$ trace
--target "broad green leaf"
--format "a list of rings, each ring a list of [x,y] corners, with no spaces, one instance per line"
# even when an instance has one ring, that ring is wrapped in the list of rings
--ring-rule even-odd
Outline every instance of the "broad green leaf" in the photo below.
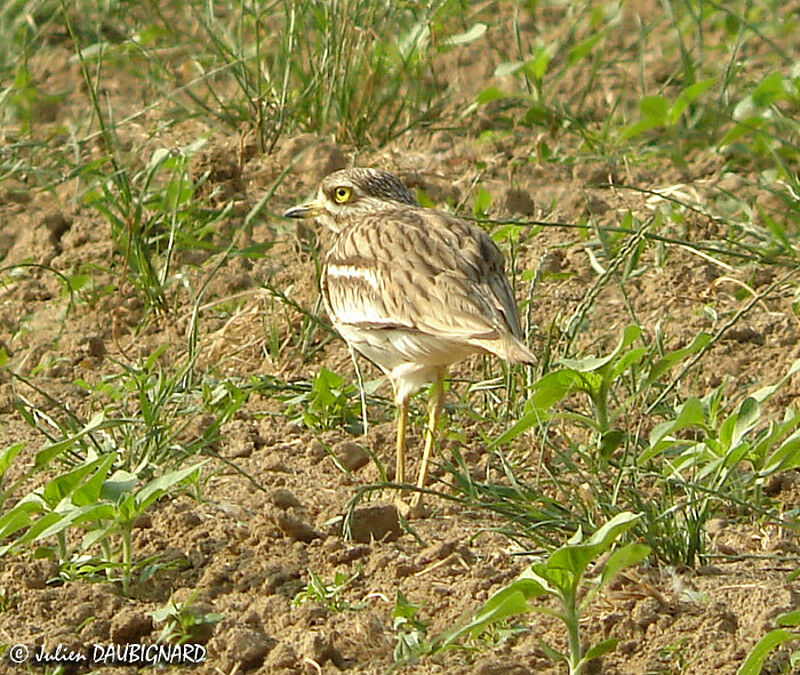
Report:
[[[492,448],[512,440],[529,429],[536,426],[550,419],[549,408],[561,400],[570,392],[574,391],[578,388],[576,384],[580,382],[580,375],[573,371],[565,369],[549,373],[538,380],[532,387],[532,393],[525,405],[525,413],[514,425],[489,444],[489,448]]]
[[[691,344],[686,347],[668,353],[653,365],[646,381],[645,386],[649,386],[659,378],[674,365],[686,357],[698,353],[711,341],[712,335],[701,331],[694,339]]]
[[[510,592],[502,595],[499,601],[486,605],[477,612],[474,618],[467,627],[469,632],[476,635],[483,628],[488,625],[496,623],[510,616],[518,615],[528,611],[528,605],[524,594],[516,589]]]
[[[612,429],[603,433],[600,440],[599,451],[601,456],[607,458],[624,442],[626,435],[623,431],[616,429]]]
[[[525,69],[534,79],[539,80],[543,79],[549,65],[551,57],[550,53],[547,47],[543,46],[538,46],[534,51],[534,57],[526,62]]]
[[[800,609],[796,609],[776,616],[773,622],[778,627],[788,626],[794,627],[800,625]]]
[[[794,374],[800,370],[800,359],[796,359],[791,365],[789,369],[781,378],[777,383],[764,387],[751,394],[751,397],[760,403],[762,403],[770,397],[776,391],[786,383]]]
[[[585,544],[594,546],[597,545],[601,546],[603,551],[607,549],[619,536],[630,529],[642,515],[629,512],[623,512],[616,515],[593,533]]]
[[[493,101],[509,97],[509,95],[501,91],[499,88],[492,86],[481,91],[476,98],[476,103],[479,105],[484,105]]]
[[[123,495],[126,495],[132,491],[137,481],[136,475],[130,472],[122,470],[117,470],[107,479],[103,482],[100,492],[101,497],[112,502],[118,502]]]
[[[477,217],[484,215],[491,205],[492,201],[491,194],[482,185],[478,190],[473,202],[473,215]]]
[[[619,642],[617,638],[608,638],[587,650],[587,651],[581,659],[581,664],[601,657],[615,648]]]
[[[620,339],[616,346],[607,356],[601,357],[587,357],[583,359],[563,359],[558,362],[569,368],[582,372],[589,372],[598,370],[609,363],[626,348],[636,340],[640,338],[642,331],[640,327],[634,324],[626,326]]]
[[[670,124],[675,124],[689,104],[696,100],[696,99],[715,84],[716,80],[712,78],[697,81],[685,89],[679,94],[669,111],[668,120]]]
[[[639,564],[649,556],[651,550],[648,546],[633,542],[614,551],[608,559],[604,567],[600,578],[599,587],[602,587],[614,578],[622,569]]]
[[[0,478],[1,480],[13,460],[21,451],[25,446],[25,442],[17,442],[6,448],[0,456]]]
[[[451,629],[443,633],[439,638],[443,647],[452,644],[465,635],[470,634],[475,635],[489,625],[508,617],[525,613],[529,609],[525,595],[520,589],[516,581],[509,586],[499,591],[486,601],[465,626]]]
[[[191,466],[170,472],[159,477],[153,480],[136,493],[135,497],[137,508],[140,513],[168,490],[177,485],[188,480],[206,464],[207,459]]]
[[[78,506],[97,502],[100,498],[102,487],[109,471],[116,457],[115,453],[110,453],[100,458],[100,462],[96,469],[95,474],[83,484],[76,488],[72,496],[72,502]]]
[[[760,405],[756,400],[748,395],[740,405],[737,412],[730,445],[735,448],[741,441],[744,436],[755,426],[759,419],[760,415]]]
[[[35,540],[41,532],[49,528],[59,522],[64,518],[63,514],[52,512],[43,514],[38,520],[31,523],[27,531],[12,544],[15,547]]]
[[[760,471],[759,475],[763,477],[782,471],[786,471],[800,467],[800,432],[794,434],[784,441],[775,451],[768,455],[764,463],[764,468]]]
[[[737,675],[761,675],[763,663],[771,651],[779,645],[789,641],[798,639],[798,635],[783,629],[776,629],[768,633],[761,638],[752,649],[745,660],[737,671]]]
[[[759,107],[766,107],[786,97],[786,91],[783,77],[778,71],[774,71],[765,77],[754,90],[751,96],[754,104]]]
[[[635,123],[625,127],[619,137],[620,143],[633,138],[653,128],[663,126],[663,125],[657,118],[644,118]]]
[[[640,111],[643,119],[651,121],[659,125],[666,124],[668,117],[668,113],[670,106],[669,100],[663,96],[647,96],[642,98],[639,104]]]
[[[567,59],[568,64],[573,64],[582,59],[589,54],[599,41],[605,37],[605,32],[598,32],[579,42],[570,49]]]
[[[568,544],[556,550],[544,562],[533,565],[534,571],[543,578],[564,592],[571,586],[575,578],[581,576],[589,563],[612,546],[618,537],[632,527],[641,516],[628,512],[624,512],[617,515],[606,523],[584,542],[579,544]]]
[[[725,134],[719,142],[718,147],[723,148],[734,143],[740,139],[758,130],[766,124],[766,120],[759,116],[750,116],[743,119],[739,119],[740,116],[734,114],[734,118],[739,120]]]
[[[59,518],[41,529],[38,525],[45,519],[43,518],[36,522],[36,534],[32,541],[38,541],[54,535],[63,531],[75,523],[84,520],[92,520],[113,517],[114,513],[112,508],[107,504],[89,504],[82,507],[76,508],[71,511],[61,514]]]
[[[695,426],[702,427],[705,422],[704,412],[702,403],[698,398],[693,396],[686,400],[679,410],[678,414],[674,420],[669,420],[654,427],[650,435],[649,442],[651,447],[656,445],[666,434],[671,434],[690,426]]]
[[[47,483],[41,491],[41,495],[45,502],[52,508],[66,497],[71,495],[75,489],[79,486],[88,475],[95,471],[104,464],[108,467],[113,460],[113,455],[107,455],[85,462],[69,472],[60,475]]]
[[[81,546],[82,550],[86,550],[90,548],[95,544],[105,539],[109,536],[117,531],[117,526],[115,524],[90,530],[81,540]]]
[[[4,539],[14,533],[31,525],[31,520],[26,509],[15,508],[2,515],[0,519],[0,539]]]
[[[640,363],[647,352],[647,348],[642,347],[629,350],[615,363],[611,372],[610,381],[612,381],[627,370],[630,366]]]

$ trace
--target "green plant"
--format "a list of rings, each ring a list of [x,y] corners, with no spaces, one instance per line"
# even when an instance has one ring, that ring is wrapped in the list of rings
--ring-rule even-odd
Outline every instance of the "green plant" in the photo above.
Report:
[[[99,456],[91,456],[75,467],[57,476],[23,497],[0,517],[0,540],[14,535],[14,539],[0,547],[0,556],[19,551],[24,545],[40,543],[35,555],[53,557],[70,572],[93,573],[103,569],[110,579],[121,581],[123,592],[128,593],[134,571],[150,564],[152,560],[138,561],[134,559],[132,534],[135,522],[157,500],[166,495],[174,495],[187,484],[197,481],[203,462],[164,474],[145,482],[134,474],[123,470],[111,471],[117,454],[109,453]],[[84,535],[74,550],[67,536],[67,531],[84,531]],[[96,545],[102,553],[91,562],[85,556]],[[55,537],[56,546],[48,546],[43,542]]]
[[[396,594],[394,607],[391,613],[396,642],[393,654],[393,660],[395,664],[402,664],[414,661],[420,656],[429,653],[432,645],[426,640],[428,627],[426,622],[420,619],[417,615],[419,607],[406,599],[399,589]]]
[[[357,609],[361,607],[361,603],[352,604],[343,597],[343,593],[360,577],[360,570],[349,576],[340,572],[336,573],[332,582],[328,585],[312,571],[308,569],[309,581],[305,588],[296,594],[292,601],[292,606],[298,606],[309,601],[314,601],[326,607],[333,612]]]
[[[210,47],[198,56],[206,75],[189,92],[195,106],[233,126],[244,121],[252,126],[261,149],[270,152],[282,134],[297,131],[334,132],[341,140],[361,145],[372,142],[383,143],[437,110],[444,86],[432,69],[435,29],[441,28],[439,17],[448,3],[440,1],[421,6],[403,2],[385,6],[362,0],[339,0],[321,5],[305,0],[298,2],[281,1],[264,5],[242,5],[221,17],[201,4],[196,11]],[[476,37],[465,34],[441,38],[441,49],[453,48]]]
[[[506,443],[527,430],[555,420],[569,420],[593,431],[598,449],[602,457],[607,457],[624,441],[624,434],[614,427],[615,419],[626,409],[621,406],[619,411],[610,409],[611,402],[616,400],[630,406],[633,395],[643,395],[680,360],[703,350],[711,339],[707,334],[700,333],[689,347],[658,357],[647,347],[632,347],[633,343],[642,338],[642,329],[636,325],[628,325],[615,348],[607,355],[600,357],[590,356],[579,359],[562,359],[555,364],[561,367],[545,375],[532,385],[523,415],[517,422],[491,443],[493,447]],[[577,392],[585,394],[590,401],[592,416],[576,412],[558,412],[551,409],[569,395]],[[630,393],[626,394],[616,392],[614,387],[627,388]],[[643,361],[646,367],[637,368]]]
[[[306,391],[285,399],[292,419],[312,429],[344,428],[351,434],[361,433],[361,410],[357,392],[355,386],[347,382],[342,377],[323,366]]]
[[[206,143],[203,138],[180,150],[157,149],[143,168],[134,170],[123,167],[114,147],[107,148],[116,168],[109,178],[105,173],[105,165],[101,163],[90,164],[79,172],[83,179],[93,181],[96,186],[86,192],[84,202],[103,215],[109,223],[116,253],[124,263],[125,277],[141,295],[147,309],[169,311],[168,290],[179,287],[173,264],[174,252],[187,249],[212,250],[216,247],[210,239],[230,212],[230,204],[218,209],[200,208],[195,195],[200,184],[190,179],[188,171],[190,158]]]
[[[190,641],[195,642],[205,642],[209,639],[213,626],[224,619],[224,615],[217,612],[207,611],[203,608],[193,604],[197,594],[195,590],[184,602],[177,602],[172,597],[167,604],[151,612],[154,622],[164,625],[155,641],[162,643],[182,644]]]
[[[608,557],[599,573],[591,579],[585,577],[587,567],[615,544],[619,537],[633,527],[640,516],[627,512],[618,514],[585,540],[580,529],[564,546],[555,550],[545,559],[526,568],[516,581],[493,595],[475,614],[467,625],[450,630],[434,639],[437,649],[448,647],[464,637],[476,637],[488,626],[511,617],[531,611],[555,617],[563,623],[567,631],[567,652],[563,654],[540,640],[540,644],[550,658],[566,663],[571,675],[579,674],[586,663],[601,656],[614,648],[618,641],[612,637],[585,650],[581,642],[579,622],[582,615],[597,593],[623,569],[641,562],[650,554],[649,547],[635,543],[630,543],[617,549]],[[541,605],[530,606],[528,601],[546,596],[555,599],[558,605],[557,611]]]
[[[737,671],[737,675],[759,675],[763,672],[762,667],[770,652],[782,644],[792,641],[800,640],[800,633],[796,629],[800,624],[800,610],[793,610],[779,615],[773,619],[773,624],[777,627],[764,635],[751,650],[746,658]],[[793,650],[788,658],[789,665],[794,673],[800,665],[800,650]],[[795,630],[786,630],[793,627]]]

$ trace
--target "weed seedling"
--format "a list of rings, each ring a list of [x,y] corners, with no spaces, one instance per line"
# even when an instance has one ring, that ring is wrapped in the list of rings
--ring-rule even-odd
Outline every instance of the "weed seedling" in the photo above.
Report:
[[[408,601],[399,589],[396,595],[395,606],[392,612],[393,626],[397,640],[393,655],[394,663],[399,664],[407,663],[431,651],[431,644],[426,641],[427,633],[427,624],[418,617],[419,606]]]
[[[540,640],[541,647],[550,657],[567,665],[570,675],[580,674],[584,665],[613,649],[618,641],[614,638],[606,639],[584,651],[580,636],[579,625],[581,617],[598,592],[624,568],[640,563],[650,554],[649,547],[631,542],[612,553],[599,573],[591,579],[584,576],[588,565],[613,546],[620,536],[633,527],[640,516],[629,512],[618,514],[585,540],[580,528],[568,542],[542,561],[531,565],[509,586],[495,593],[478,611],[466,626],[449,631],[435,639],[437,650],[452,645],[462,637],[477,637],[488,627],[510,617],[532,611],[555,617],[564,623],[567,631],[568,652],[562,653]],[[537,605],[529,606],[529,599],[551,597],[557,601],[558,609]]]
[[[183,644],[189,641],[198,642],[206,642],[210,636],[213,626],[223,620],[224,615],[217,612],[206,612],[192,604],[196,596],[195,591],[183,602],[176,602],[173,598],[164,606],[151,612],[154,622],[164,624],[157,638],[157,642],[162,643]]]
[[[37,488],[21,499],[0,518],[0,538],[17,534],[14,540],[0,547],[0,557],[25,545],[55,538],[56,546],[41,548],[38,554],[55,557],[68,570],[96,571],[104,568],[108,576],[118,573],[124,593],[128,592],[133,573],[141,563],[134,563],[132,534],[135,521],[160,497],[175,493],[181,486],[197,478],[203,462],[165,474],[144,483],[134,474],[120,469],[111,473],[116,454],[109,453],[98,457],[89,458],[74,468],[57,476],[41,488]],[[70,529],[85,530],[77,551],[69,547],[67,533]],[[84,554],[95,545],[100,547],[102,554],[89,565]]]
[[[761,638],[752,649],[745,660],[737,671],[737,675],[761,675],[762,667],[769,653],[780,645],[790,641],[800,640],[800,633],[797,629],[800,624],[800,610],[794,610],[775,617],[773,622],[776,627]],[[796,672],[800,664],[800,650],[794,650],[789,657],[789,664],[792,672]],[[795,630],[786,630],[791,628]]]
[[[327,584],[311,570],[309,570],[309,581],[305,588],[295,595],[291,605],[296,607],[309,601],[317,602],[333,612],[338,612],[349,610],[359,609],[364,605],[361,603],[352,604],[343,597],[344,592],[360,575],[360,571],[356,571],[353,575],[349,576],[341,572],[337,572],[332,583]]]

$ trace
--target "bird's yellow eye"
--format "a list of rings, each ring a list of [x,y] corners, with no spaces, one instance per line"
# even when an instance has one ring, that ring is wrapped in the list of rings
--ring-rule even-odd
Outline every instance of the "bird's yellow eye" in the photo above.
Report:
[[[335,188],[333,193],[334,199],[337,203],[342,204],[346,202],[351,198],[352,194],[352,188],[340,186]]]

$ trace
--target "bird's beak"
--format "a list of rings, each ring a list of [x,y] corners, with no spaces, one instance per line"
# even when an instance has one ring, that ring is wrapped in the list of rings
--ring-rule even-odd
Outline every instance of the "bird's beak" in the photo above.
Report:
[[[322,205],[316,200],[314,200],[293,206],[284,212],[283,216],[289,218],[308,218],[317,216],[322,210]]]

